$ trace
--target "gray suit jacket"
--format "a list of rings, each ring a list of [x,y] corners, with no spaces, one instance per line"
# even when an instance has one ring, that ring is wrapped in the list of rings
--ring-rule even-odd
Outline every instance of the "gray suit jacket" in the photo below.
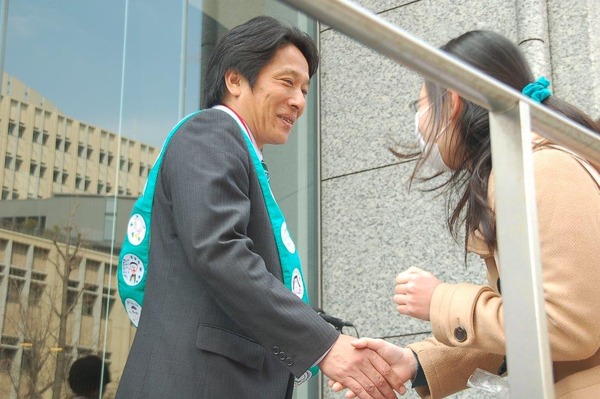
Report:
[[[291,396],[290,375],[300,376],[322,356],[338,337],[337,332],[283,285],[279,257],[258,180],[247,147],[236,122],[223,111],[210,109],[194,116],[180,127],[167,148],[157,181],[152,216],[149,268],[145,298],[138,328],[117,393],[117,399],[189,398],[222,399],[236,398],[281,399]]]

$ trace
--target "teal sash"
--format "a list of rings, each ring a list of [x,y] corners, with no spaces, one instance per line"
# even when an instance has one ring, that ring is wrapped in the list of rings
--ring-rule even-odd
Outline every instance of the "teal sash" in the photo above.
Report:
[[[186,121],[202,111],[197,111],[181,120],[172,130],[167,137],[159,155],[148,176],[142,195],[137,199],[131,212],[126,234],[121,248],[117,272],[117,278],[119,294],[128,316],[135,327],[137,327],[142,308],[146,283],[147,279],[151,225],[151,216],[156,182],[165,150],[172,137]]]
[[[156,182],[165,150],[172,137],[186,121],[202,111],[198,111],[189,115],[178,123],[168,135],[157,159],[150,172],[143,192],[134,205],[129,219],[127,231],[120,254],[117,275],[119,294],[131,322],[137,327],[142,308],[147,277],[151,224],[151,216]],[[282,269],[283,281],[286,287],[305,302],[309,303],[308,293],[305,285],[299,256],[295,245],[289,233],[285,219],[274,197],[269,184],[267,173],[249,137],[249,133],[237,117],[233,118],[238,124],[248,148],[259,182],[273,231]],[[308,380],[318,372],[318,367],[314,366],[296,380],[296,386]]]
[[[247,145],[254,167],[256,171],[274,235],[282,269],[283,281],[286,287],[306,303],[309,304],[308,294],[304,280],[301,264],[297,249],[289,233],[285,219],[273,195],[268,179],[268,175],[263,164],[259,158],[254,146],[245,127],[238,118],[234,118],[242,131],[242,135]],[[300,377],[295,380],[296,386],[300,385],[318,373],[318,366],[313,366]]]

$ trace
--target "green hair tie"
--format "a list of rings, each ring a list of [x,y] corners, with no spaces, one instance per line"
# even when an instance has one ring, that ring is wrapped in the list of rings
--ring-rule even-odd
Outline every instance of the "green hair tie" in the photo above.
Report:
[[[543,75],[534,82],[528,84],[523,88],[522,92],[524,95],[530,98],[534,101],[540,103],[550,96],[552,94],[548,87],[550,83]]]

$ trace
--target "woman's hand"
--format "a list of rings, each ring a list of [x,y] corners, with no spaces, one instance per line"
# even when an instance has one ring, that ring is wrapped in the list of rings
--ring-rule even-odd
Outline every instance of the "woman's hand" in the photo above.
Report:
[[[441,282],[431,273],[415,267],[410,267],[409,269],[398,274],[396,278],[395,294],[393,300],[397,305],[398,313],[429,321],[430,319],[430,312],[431,300],[435,289]]]

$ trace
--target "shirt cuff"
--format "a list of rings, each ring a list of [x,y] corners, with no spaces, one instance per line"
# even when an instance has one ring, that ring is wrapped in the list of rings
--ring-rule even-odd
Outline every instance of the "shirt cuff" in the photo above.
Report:
[[[317,366],[327,355],[329,353],[336,341],[334,341],[334,344],[332,344],[326,352],[314,363],[311,367]]]
[[[428,383],[423,369],[416,353],[413,350],[413,353],[417,361],[417,370],[415,374],[415,376],[412,380],[411,383],[412,388],[423,387],[428,385]]]

